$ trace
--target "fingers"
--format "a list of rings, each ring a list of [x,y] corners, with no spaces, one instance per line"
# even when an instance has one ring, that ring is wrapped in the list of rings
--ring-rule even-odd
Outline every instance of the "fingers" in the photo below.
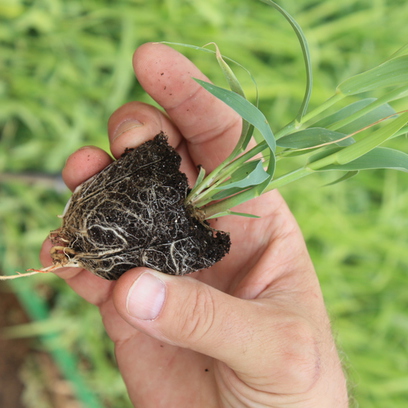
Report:
[[[233,110],[206,91],[194,81],[193,77],[209,81],[193,63],[176,51],[162,44],[147,43],[138,48],[135,53],[133,62],[136,76],[146,92],[164,108],[167,113],[168,117],[155,109],[143,104],[129,104],[119,109],[112,116],[109,122],[109,132],[112,145],[112,152],[116,155],[131,143],[138,143],[154,136],[158,131],[163,130],[169,133],[170,143],[176,147],[182,142],[180,132],[188,143],[188,150],[194,162],[203,165],[207,170],[211,170],[223,160],[231,152],[240,133],[241,125],[241,119]],[[138,120],[143,126],[135,126],[128,120]],[[123,133],[127,121],[131,129]]]
[[[178,148],[181,153],[187,148],[182,141],[187,140],[189,152],[196,166],[184,156],[183,170],[189,174],[194,171],[197,164],[203,165],[209,171],[229,154],[238,138],[242,120],[233,110],[203,89],[192,78],[208,79],[189,60],[175,50],[161,44],[148,43],[138,48],[134,56],[134,68],[139,81],[145,89],[167,112],[170,118],[154,107],[138,102],[129,103],[117,110],[111,117],[108,124],[108,130],[112,153],[118,158],[126,148],[135,147],[154,136],[162,130],[168,135],[170,144]],[[63,177],[68,187],[72,189],[108,165],[111,161],[110,156],[98,148],[86,147],[71,155],[63,171]],[[180,130],[185,139],[180,134]]]
[[[177,147],[180,143],[182,138],[178,130],[166,115],[155,107],[139,102],[131,102],[124,105],[114,112],[110,118],[108,124],[108,132],[111,145],[111,150],[114,156],[118,157],[123,153],[126,148],[134,148],[146,141],[151,139],[162,130],[168,136],[169,142],[173,147]]]
[[[68,159],[62,173],[64,181],[69,188],[73,190],[80,184],[94,175],[99,172],[112,162],[112,158],[104,151],[98,148],[90,146],[86,146],[73,153]]]
[[[318,356],[312,331],[306,321],[301,317],[283,310],[275,310],[264,301],[252,301],[235,298],[191,278],[169,276],[150,270],[140,268],[130,271],[121,277],[113,292],[114,303],[120,315],[132,326],[162,341],[198,352],[224,362],[244,379],[257,377],[261,381],[279,381],[292,387],[309,386],[306,382],[311,381],[316,375]]]
[[[238,125],[239,117],[234,111],[209,93],[196,83],[193,78],[197,78],[209,82],[209,80],[191,61],[175,50],[162,44],[148,43],[138,48],[134,55],[133,64],[136,75],[140,83],[148,94],[164,108],[184,136],[192,143],[200,143],[223,133],[228,129]]]
[[[233,316],[233,311],[242,301],[222,293],[189,277],[179,278],[166,275],[153,271],[140,268],[129,272],[120,279],[113,294],[115,306],[122,317],[135,327],[154,337],[164,340],[171,344],[192,349],[219,359],[232,363],[233,355],[229,356],[234,340],[232,333],[230,333],[230,344],[226,348],[222,341],[223,333],[227,334],[228,328],[238,323]],[[238,324],[237,330],[238,334],[242,328],[242,324]]]

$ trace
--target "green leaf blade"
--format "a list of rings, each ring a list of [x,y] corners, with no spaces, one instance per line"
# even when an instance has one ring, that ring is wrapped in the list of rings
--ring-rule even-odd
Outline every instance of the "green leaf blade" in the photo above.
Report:
[[[350,179],[351,178],[355,177],[360,172],[357,170],[353,171],[349,171],[344,175],[338,179],[329,183],[325,184],[325,186],[332,186],[334,185]]]
[[[269,148],[274,152],[276,151],[276,143],[275,138],[266,118],[262,112],[254,105],[240,95],[236,93],[201,80],[194,78],[199,84],[209,92],[225,103],[238,113],[242,118],[251,124],[260,131]]]
[[[408,55],[403,55],[389,60],[380,65],[362,73],[354,76],[342,82],[337,88],[337,91],[345,95],[353,95],[386,87],[405,85],[408,81]]]
[[[236,212],[229,210],[222,212],[209,217],[207,219],[219,218],[220,217],[228,215],[234,215],[249,218],[254,218],[258,219],[261,218],[260,216],[252,214],[239,212]]]
[[[295,19],[284,9],[272,0],[260,0],[272,7],[283,15],[289,23],[294,31],[298,39],[302,51],[306,72],[306,86],[304,95],[303,100],[296,118],[297,122],[301,122],[302,118],[306,113],[308,108],[311,96],[313,84],[313,78],[312,65],[311,61],[310,52],[307,40],[301,28]]]
[[[323,128],[311,128],[292,133],[281,138],[276,142],[279,147],[294,149],[304,149],[318,147],[321,145],[331,143],[335,144],[336,143],[341,146],[347,146],[355,142],[352,138],[343,139],[348,136],[343,133],[333,131]]]
[[[356,159],[345,164],[333,164],[319,169],[319,171],[338,170],[351,171],[355,171],[377,169],[391,169],[406,172],[408,172],[408,154],[398,150],[382,147],[377,147],[364,155]]]
[[[199,173],[196,180],[195,184],[192,190],[193,190],[204,180],[206,172],[205,173],[205,169],[201,166],[199,166]]]
[[[264,169],[261,159],[256,161],[248,162],[243,165],[231,175],[231,178],[224,183],[218,186],[216,190],[223,190],[231,188],[245,188],[260,184],[264,182],[269,176]]]
[[[246,99],[245,93],[238,79],[233,71],[229,65],[223,57],[217,45],[218,44],[213,43],[215,47],[216,51],[216,58],[221,69],[227,82],[231,90]],[[253,126],[249,122],[244,119],[243,121],[240,141],[237,145],[237,150],[246,148],[252,136],[253,132]],[[258,89],[255,81],[254,83],[256,88],[257,100],[258,98]]]
[[[373,132],[356,143],[345,148],[336,154],[336,162],[340,164],[345,164],[358,158],[382,144],[392,137],[397,132],[408,123],[408,111],[395,119],[391,121],[381,128]]]
[[[322,127],[337,131],[341,133],[348,134],[356,132],[380,120],[390,116],[396,113],[394,109],[390,105],[386,103],[376,107],[374,106],[379,99],[373,98],[366,98],[352,103],[341,109],[335,113],[320,120],[313,125],[316,127]],[[375,107],[371,110],[369,107]]]

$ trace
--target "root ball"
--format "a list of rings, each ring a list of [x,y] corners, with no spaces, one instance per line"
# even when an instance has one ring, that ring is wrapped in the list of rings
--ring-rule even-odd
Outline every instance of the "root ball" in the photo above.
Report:
[[[51,253],[55,267],[72,266],[82,267],[105,279],[112,280],[118,279],[123,273],[132,268],[142,266],[152,268],[168,274],[181,275],[209,267],[220,260],[229,251],[230,241],[228,233],[212,230],[205,221],[199,221],[184,203],[189,190],[186,176],[179,170],[181,159],[177,152],[169,145],[164,134],[160,133],[153,139],[134,149],[129,149],[116,161],[78,187],[73,194],[64,212],[62,226],[50,234],[54,247]]]

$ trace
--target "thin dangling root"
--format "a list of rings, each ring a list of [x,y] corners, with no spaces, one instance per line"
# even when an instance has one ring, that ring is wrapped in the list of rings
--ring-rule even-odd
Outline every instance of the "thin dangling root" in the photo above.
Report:
[[[16,272],[16,275],[2,276],[0,276],[0,280],[8,280],[20,278],[30,276],[38,273],[41,271],[33,271],[29,273],[24,273]]]
[[[58,269],[62,267],[58,265],[51,265],[51,266],[41,269],[29,269],[25,270],[29,273],[21,273],[17,271],[16,270],[16,275],[0,276],[0,280],[8,280],[21,278],[31,276],[40,273],[48,273],[56,269]]]

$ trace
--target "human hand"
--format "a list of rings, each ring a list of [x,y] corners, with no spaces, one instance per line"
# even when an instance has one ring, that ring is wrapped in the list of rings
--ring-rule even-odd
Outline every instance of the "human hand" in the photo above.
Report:
[[[142,408],[225,407],[348,407],[345,379],[333,339],[319,284],[298,225],[279,193],[273,191],[240,206],[237,210],[260,215],[261,219],[239,218],[235,216],[223,217],[213,223],[214,228],[230,232],[232,244],[230,254],[210,269],[181,277],[167,275],[144,268],[136,268],[127,272],[116,282],[103,280],[82,269],[67,268],[58,273],[78,294],[99,307],[107,332],[114,342],[118,365],[134,405]],[[118,109],[109,120],[108,130],[112,154],[118,158],[126,147],[135,147],[163,131],[183,158],[181,170],[194,182],[199,163],[209,172],[229,154],[240,134],[241,120],[237,114],[198,85],[191,77],[207,80],[190,61],[172,49],[160,44],[145,44],[136,51],[134,58],[135,73],[142,86],[166,111],[167,116],[154,107],[137,102],[127,104]],[[94,147],[86,147],[74,153],[68,160],[63,172],[64,181],[72,189],[112,162],[107,153]],[[50,241],[45,242],[42,252],[43,264],[50,264]]]

